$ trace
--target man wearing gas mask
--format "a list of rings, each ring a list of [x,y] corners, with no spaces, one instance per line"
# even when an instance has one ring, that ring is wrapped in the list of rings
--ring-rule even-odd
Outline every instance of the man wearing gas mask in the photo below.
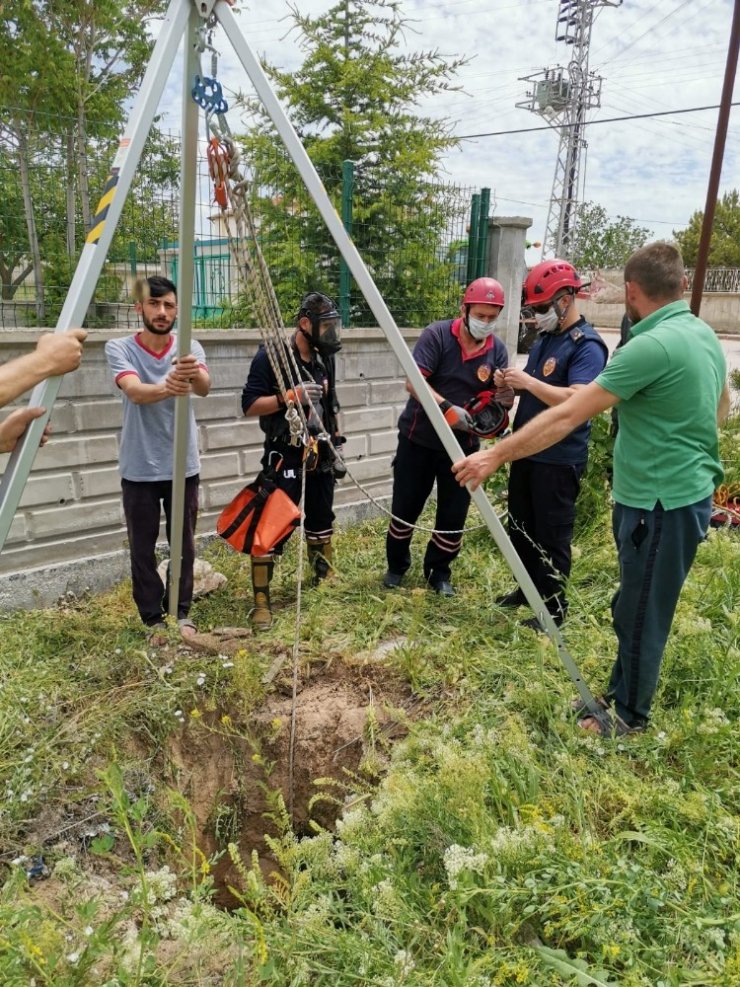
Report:
[[[251,363],[247,380],[242,392],[242,410],[246,417],[258,416],[265,438],[262,466],[276,486],[284,491],[297,504],[301,501],[302,471],[306,471],[305,498],[305,530],[309,560],[315,583],[326,577],[332,566],[333,505],[335,480],[344,473],[330,448],[345,441],[338,433],[338,404],[336,396],[334,355],[341,347],[341,319],[333,299],[319,292],[310,292],[303,297],[290,344],[301,381],[278,381],[265,348],[260,348]],[[256,629],[266,629],[272,622],[269,588],[273,572],[274,556],[281,553],[287,537],[267,556],[250,557],[255,605],[250,620]],[[308,437],[292,438],[286,410],[295,403],[302,405],[308,428]]]
[[[414,347],[413,356],[462,448],[468,453],[479,449],[480,438],[498,435],[508,426],[507,409],[513,405],[514,391],[503,382],[494,388],[494,374],[509,366],[506,345],[494,335],[494,325],[504,305],[504,290],[497,280],[485,277],[474,280],[465,290],[458,318],[435,322],[425,328]],[[442,596],[452,596],[451,565],[461,549],[462,536],[471,496],[457,484],[451,472],[451,461],[408,381],[409,400],[399,419],[399,444],[393,464],[394,476],[391,518],[386,540],[387,570],[382,583],[390,590],[399,587],[411,562],[410,546],[416,522],[436,481],[437,491],[435,530],[427,545],[423,565],[424,576],[430,588]]]
[[[510,539],[556,623],[560,625],[568,612],[565,586],[571,567],[571,544],[575,515],[575,505],[587,461],[590,424],[586,421],[558,443],[530,457],[511,463],[508,488],[508,527]],[[583,284],[572,264],[555,258],[536,265],[524,281],[522,317],[535,319],[539,336],[530,352],[524,370],[511,367],[496,375],[496,384],[511,386],[520,396],[513,427],[515,432],[546,408],[558,405],[595,379],[604,367],[608,354],[606,344],[579,312],[576,297]],[[521,589],[517,588],[497,599],[498,606],[515,607],[528,604]],[[522,623],[538,630],[537,618],[527,618]]]

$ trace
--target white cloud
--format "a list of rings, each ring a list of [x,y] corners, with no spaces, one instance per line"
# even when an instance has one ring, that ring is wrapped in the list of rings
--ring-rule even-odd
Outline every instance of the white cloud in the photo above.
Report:
[[[460,71],[458,80],[466,91],[443,94],[419,108],[420,113],[452,119],[458,136],[542,127],[543,119],[514,105],[525,98],[526,83],[519,78],[558,64],[567,64],[570,49],[554,40],[558,0],[455,0],[433,7],[425,0],[406,0],[402,9],[411,23],[405,39],[409,50],[437,49],[450,58],[468,55],[471,62]],[[592,35],[590,68],[604,77],[601,108],[590,113],[591,121],[720,103],[733,0],[628,0],[622,6],[597,9]],[[704,208],[718,110],[589,126],[587,132],[588,148],[585,158],[585,198],[602,204],[610,215],[632,216],[659,238],[686,224],[695,210]],[[499,213],[532,216],[531,238],[540,240],[544,234],[559,136],[550,130],[465,140],[445,157],[445,180],[468,186],[490,186]],[[251,49],[282,69],[291,70],[303,61],[298,34],[291,29],[287,0],[262,0],[257,11],[244,7],[237,17]],[[251,86],[222,32],[218,34],[219,77],[227,90],[250,90]],[[732,112],[721,185],[722,191],[739,186],[737,109]],[[180,64],[178,59],[161,108],[166,126],[180,127]],[[301,0],[302,14],[320,14],[331,8],[331,0]]]

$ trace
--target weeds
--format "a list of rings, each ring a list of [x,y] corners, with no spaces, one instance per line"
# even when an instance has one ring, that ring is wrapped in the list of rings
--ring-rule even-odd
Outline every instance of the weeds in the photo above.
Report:
[[[239,843],[244,807],[254,795],[243,763],[229,751],[242,742],[245,762],[263,757],[248,725],[266,698],[261,675],[292,641],[296,546],[285,555],[273,581],[277,615],[273,629],[230,661],[148,649],[132,612],[127,588],[47,612],[20,613],[0,618],[2,702],[0,721],[0,833],[4,882],[0,897],[0,981],[10,987],[172,985],[362,987],[543,987],[569,983],[633,987],[728,987],[740,981],[738,720],[740,701],[740,539],[735,530],[714,530],[699,551],[669,639],[652,729],[616,743],[578,734],[569,715],[572,687],[546,638],[522,628],[492,602],[512,578],[486,532],[470,534],[454,570],[459,595],[444,601],[425,590],[419,561],[425,536],[414,539],[415,565],[398,594],[381,591],[383,522],[360,524],[337,537],[339,579],[304,594],[303,659],[306,665],[348,661],[391,640],[384,667],[407,680],[424,701],[425,718],[407,721],[408,736],[388,746],[375,703],[365,725],[365,761],[342,781],[322,778],[314,804],[337,803],[343,810],[333,833],[314,825],[304,837],[291,831],[280,792],[271,791],[264,828],[272,833],[262,858]],[[595,459],[574,557],[566,642],[594,689],[604,683],[614,651],[608,604],[617,578],[603,475]],[[231,756],[239,779],[229,788],[215,783],[210,811],[200,820],[162,753],[173,741],[214,758]],[[229,586],[195,606],[200,627],[243,624],[248,604],[247,570],[240,558],[213,544],[208,558],[230,578]],[[227,864],[236,905],[229,913],[213,907],[214,867]],[[721,447],[729,479],[737,480],[737,416],[723,429]],[[218,863],[201,845],[208,834],[224,855]],[[48,880],[26,875],[43,855]],[[261,727],[268,740],[284,727],[275,721]]]

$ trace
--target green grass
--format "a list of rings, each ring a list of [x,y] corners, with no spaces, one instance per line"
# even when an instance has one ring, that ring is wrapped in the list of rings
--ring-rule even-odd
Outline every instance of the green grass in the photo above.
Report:
[[[385,524],[380,520],[343,531],[336,541],[339,578],[305,594],[300,658],[319,674],[323,661],[341,662],[395,637],[406,641],[386,658],[388,672],[408,682],[425,710],[393,748],[389,767],[376,785],[360,771],[332,792],[347,801],[336,831],[297,837],[291,831],[279,799],[273,799],[271,849],[277,877],[266,881],[259,866],[230,847],[240,907],[227,913],[212,907],[212,865],[198,850],[194,817],[162,755],[173,736],[201,751],[225,714],[224,745],[232,728],[248,735],[252,716],[270,696],[260,679],[278,649],[294,639],[295,544],[287,554],[274,581],[279,614],[273,630],[230,662],[200,654],[167,659],[146,647],[126,587],[50,611],[18,613],[1,619],[0,840],[5,885],[0,893],[0,983],[11,985],[252,985],[490,987],[494,985],[618,984],[622,987],[730,986],[740,983],[740,771],[740,533],[714,530],[700,551],[682,597],[666,656],[652,728],[645,734],[611,742],[580,734],[567,711],[573,688],[547,639],[523,629],[492,605],[512,579],[486,531],[469,535],[455,569],[456,598],[442,601],[423,588],[420,569],[423,535],[414,541],[415,565],[402,591],[389,595],[380,589]],[[605,683],[614,647],[608,612],[616,575],[606,493],[594,474],[577,540],[566,641],[594,691]],[[207,555],[229,578],[229,585],[194,608],[199,627],[243,624],[251,603],[244,562],[214,543]],[[729,483],[740,479],[737,451],[740,424],[736,417],[722,432]],[[214,806],[214,823],[235,843],[240,821],[225,802]],[[52,877],[28,882],[25,872],[40,853]]]

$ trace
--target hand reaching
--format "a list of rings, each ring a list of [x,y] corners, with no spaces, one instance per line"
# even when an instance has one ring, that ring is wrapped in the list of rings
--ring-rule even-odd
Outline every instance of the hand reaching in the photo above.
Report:
[[[465,432],[470,432],[474,429],[474,424],[470,415],[464,408],[452,404],[448,401],[443,401],[440,405],[440,409],[451,428]]]
[[[323,394],[323,389],[322,385],[313,381],[306,381],[287,391],[285,395],[286,402],[298,403],[305,407],[311,404],[317,404],[320,400]]]
[[[45,409],[41,407],[29,407],[16,410],[10,413],[0,425],[0,453],[9,453],[14,451],[18,442],[25,432],[30,422],[41,417],[45,414]],[[47,424],[41,437],[39,445],[45,446],[51,427]]]

